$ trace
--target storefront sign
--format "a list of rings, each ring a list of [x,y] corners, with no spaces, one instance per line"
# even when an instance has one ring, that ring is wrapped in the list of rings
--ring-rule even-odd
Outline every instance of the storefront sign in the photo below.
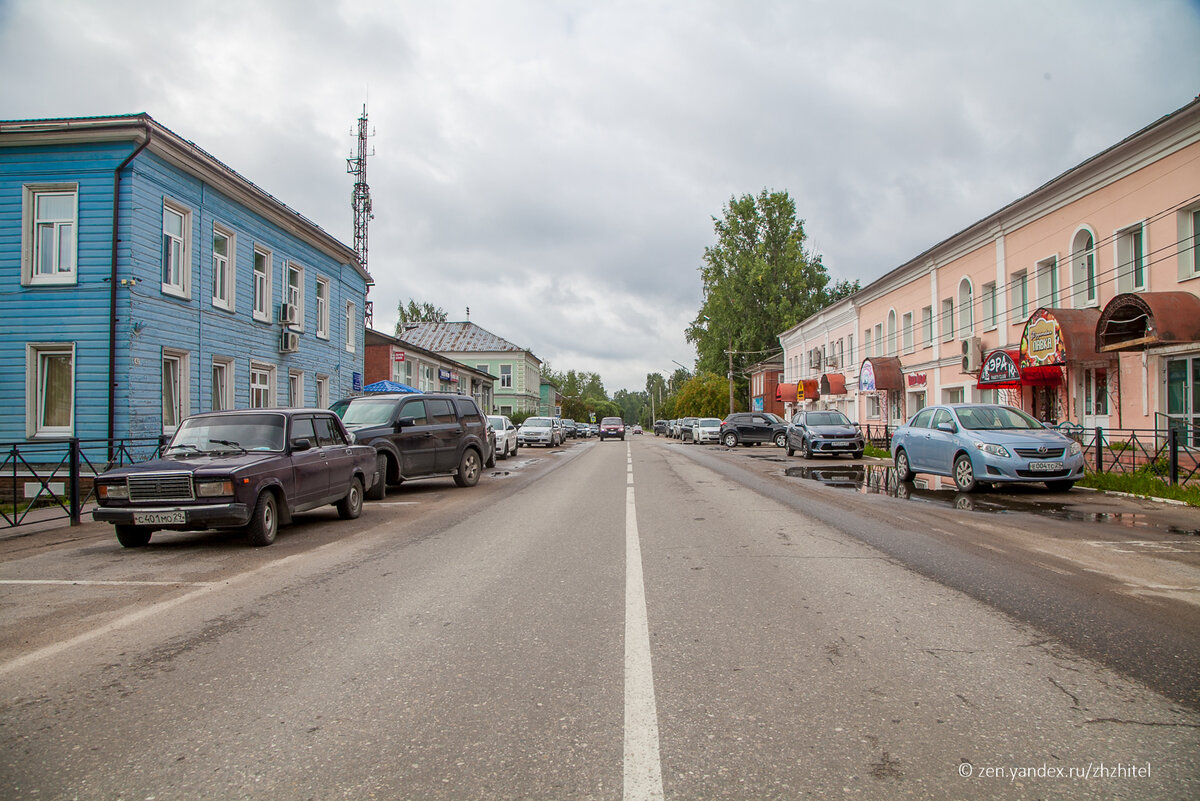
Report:
[[[761,396],[752,398],[752,411],[760,412],[764,410],[764,400]]]
[[[438,374],[440,382],[441,381],[449,382],[451,379],[451,371],[443,368],[439,368]]]
[[[406,352],[400,351],[393,351],[393,361],[399,363],[405,361]]]
[[[1066,364],[1066,349],[1058,323],[1046,310],[1038,310],[1026,325],[1021,344],[1022,366],[1033,367]]]
[[[859,389],[863,392],[872,392],[876,391],[876,384],[874,370],[871,361],[864,361],[860,371],[860,382]]]
[[[357,372],[352,372],[352,391],[357,392],[361,392],[363,387],[363,378],[361,373]]]
[[[906,376],[907,386],[910,387],[925,387],[927,384],[927,374],[922,372],[923,373],[911,373]]]
[[[1017,364],[1009,353],[1003,350],[997,350],[988,354],[981,371],[979,379],[979,386],[995,384],[1009,384],[1021,381]]]

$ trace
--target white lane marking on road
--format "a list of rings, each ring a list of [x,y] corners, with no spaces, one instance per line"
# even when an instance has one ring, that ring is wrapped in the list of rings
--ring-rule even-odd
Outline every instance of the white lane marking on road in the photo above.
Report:
[[[624,801],[651,801],[664,798],[661,770],[657,716],[653,679],[640,545],[636,516],[635,492],[631,474],[626,496],[626,590],[625,639]]]
[[[210,586],[214,582],[164,581],[160,581],[74,580],[33,579],[29,580],[0,580],[0,585],[69,585],[92,586],[192,586],[203,587]]]
[[[47,646],[0,664],[0,676],[19,669],[36,661],[59,654],[86,642],[103,637],[114,631],[130,626],[160,613],[192,601],[218,589],[225,589],[244,582],[264,571],[274,569],[304,557],[312,555],[339,544],[335,542],[326,544],[309,552],[291,555],[233,577],[226,581],[204,585],[183,595],[167,600],[153,603],[149,606],[119,618],[105,625],[90,630],[73,638]]]

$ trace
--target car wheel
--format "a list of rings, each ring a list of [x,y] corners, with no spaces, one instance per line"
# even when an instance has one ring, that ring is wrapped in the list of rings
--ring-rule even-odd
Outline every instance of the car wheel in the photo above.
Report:
[[[126,548],[130,548],[143,547],[148,544],[151,538],[153,530],[142,526],[126,525],[116,525],[115,530],[116,536],[120,545]]]
[[[723,438],[723,443],[726,447],[733,448],[738,444],[737,437],[734,433],[731,432],[726,434]]]
[[[374,501],[385,500],[387,492],[387,457],[382,454],[377,454],[375,471],[376,473],[375,481],[366,495],[367,499]]]
[[[795,453],[795,449],[791,446],[790,441],[786,446],[786,453],[788,457],[792,457]]]
[[[776,435],[774,441],[776,446],[782,448],[786,446],[787,440],[786,433],[781,432]]]
[[[905,450],[899,449],[896,453],[894,459],[896,474],[899,481],[904,482],[911,481],[914,476],[910,466],[909,458]]]
[[[495,448],[493,448],[491,454],[486,462],[485,466],[490,469],[496,467],[496,459]]]
[[[969,456],[965,454],[959,454],[956,458],[954,464],[953,478],[957,489],[963,492],[971,492],[977,488],[978,484],[974,475],[973,466]]]
[[[352,479],[350,487],[345,497],[336,504],[337,511],[341,519],[354,519],[359,517],[362,510],[363,501],[362,480],[356,476]]]
[[[462,456],[458,472],[454,477],[455,483],[461,487],[470,487],[477,485],[481,472],[481,460],[478,452],[471,448],[466,448]]]
[[[1057,492],[1065,492],[1070,490],[1074,486],[1075,482],[1074,480],[1055,480],[1045,482],[1046,486],[1050,491]]]
[[[265,491],[258,498],[251,520],[245,528],[247,539],[250,545],[258,547],[267,546],[274,542],[277,534],[278,520],[275,496],[269,491]]]
[[[803,447],[806,458],[811,459],[814,457],[814,453],[809,441],[805,440],[803,443]]]
[[[863,451],[858,451],[850,454],[851,460],[860,460],[863,456]]]

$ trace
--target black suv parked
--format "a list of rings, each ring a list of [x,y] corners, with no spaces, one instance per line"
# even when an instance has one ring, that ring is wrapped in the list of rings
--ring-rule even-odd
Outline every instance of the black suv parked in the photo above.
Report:
[[[729,414],[722,422],[720,432],[720,442],[728,447],[733,447],[739,444],[773,443],[779,447],[785,447],[787,443],[787,423],[773,413],[753,412]]]
[[[417,478],[452,477],[458,486],[467,487],[476,485],[485,464],[490,467],[495,465],[494,442],[489,435],[486,418],[471,397],[451,394],[377,393],[343,399],[330,406],[341,419],[358,444],[372,445],[377,450],[376,471],[385,480],[377,480],[366,497],[378,501],[386,496],[386,486]]]

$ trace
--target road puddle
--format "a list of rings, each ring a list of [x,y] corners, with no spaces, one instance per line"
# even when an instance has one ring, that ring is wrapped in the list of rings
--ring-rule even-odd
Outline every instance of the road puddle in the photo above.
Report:
[[[1193,529],[1176,526],[1164,526],[1151,520],[1144,514],[1119,512],[1089,511],[1081,507],[1088,501],[1084,497],[1073,498],[1071,502],[1063,502],[1064,493],[1049,493],[1041,484],[996,486],[988,490],[974,493],[958,492],[951,479],[934,476],[920,476],[910,482],[899,481],[894,467],[883,465],[848,464],[836,466],[799,466],[788,468],[784,473],[790,477],[816,481],[823,484],[869,494],[883,495],[905,501],[924,502],[971,512],[998,514],[1025,512],[1070,521],[1118,525],[1133,528],[1151,528],[1177,535],[1200,536],[1200,528]]]

